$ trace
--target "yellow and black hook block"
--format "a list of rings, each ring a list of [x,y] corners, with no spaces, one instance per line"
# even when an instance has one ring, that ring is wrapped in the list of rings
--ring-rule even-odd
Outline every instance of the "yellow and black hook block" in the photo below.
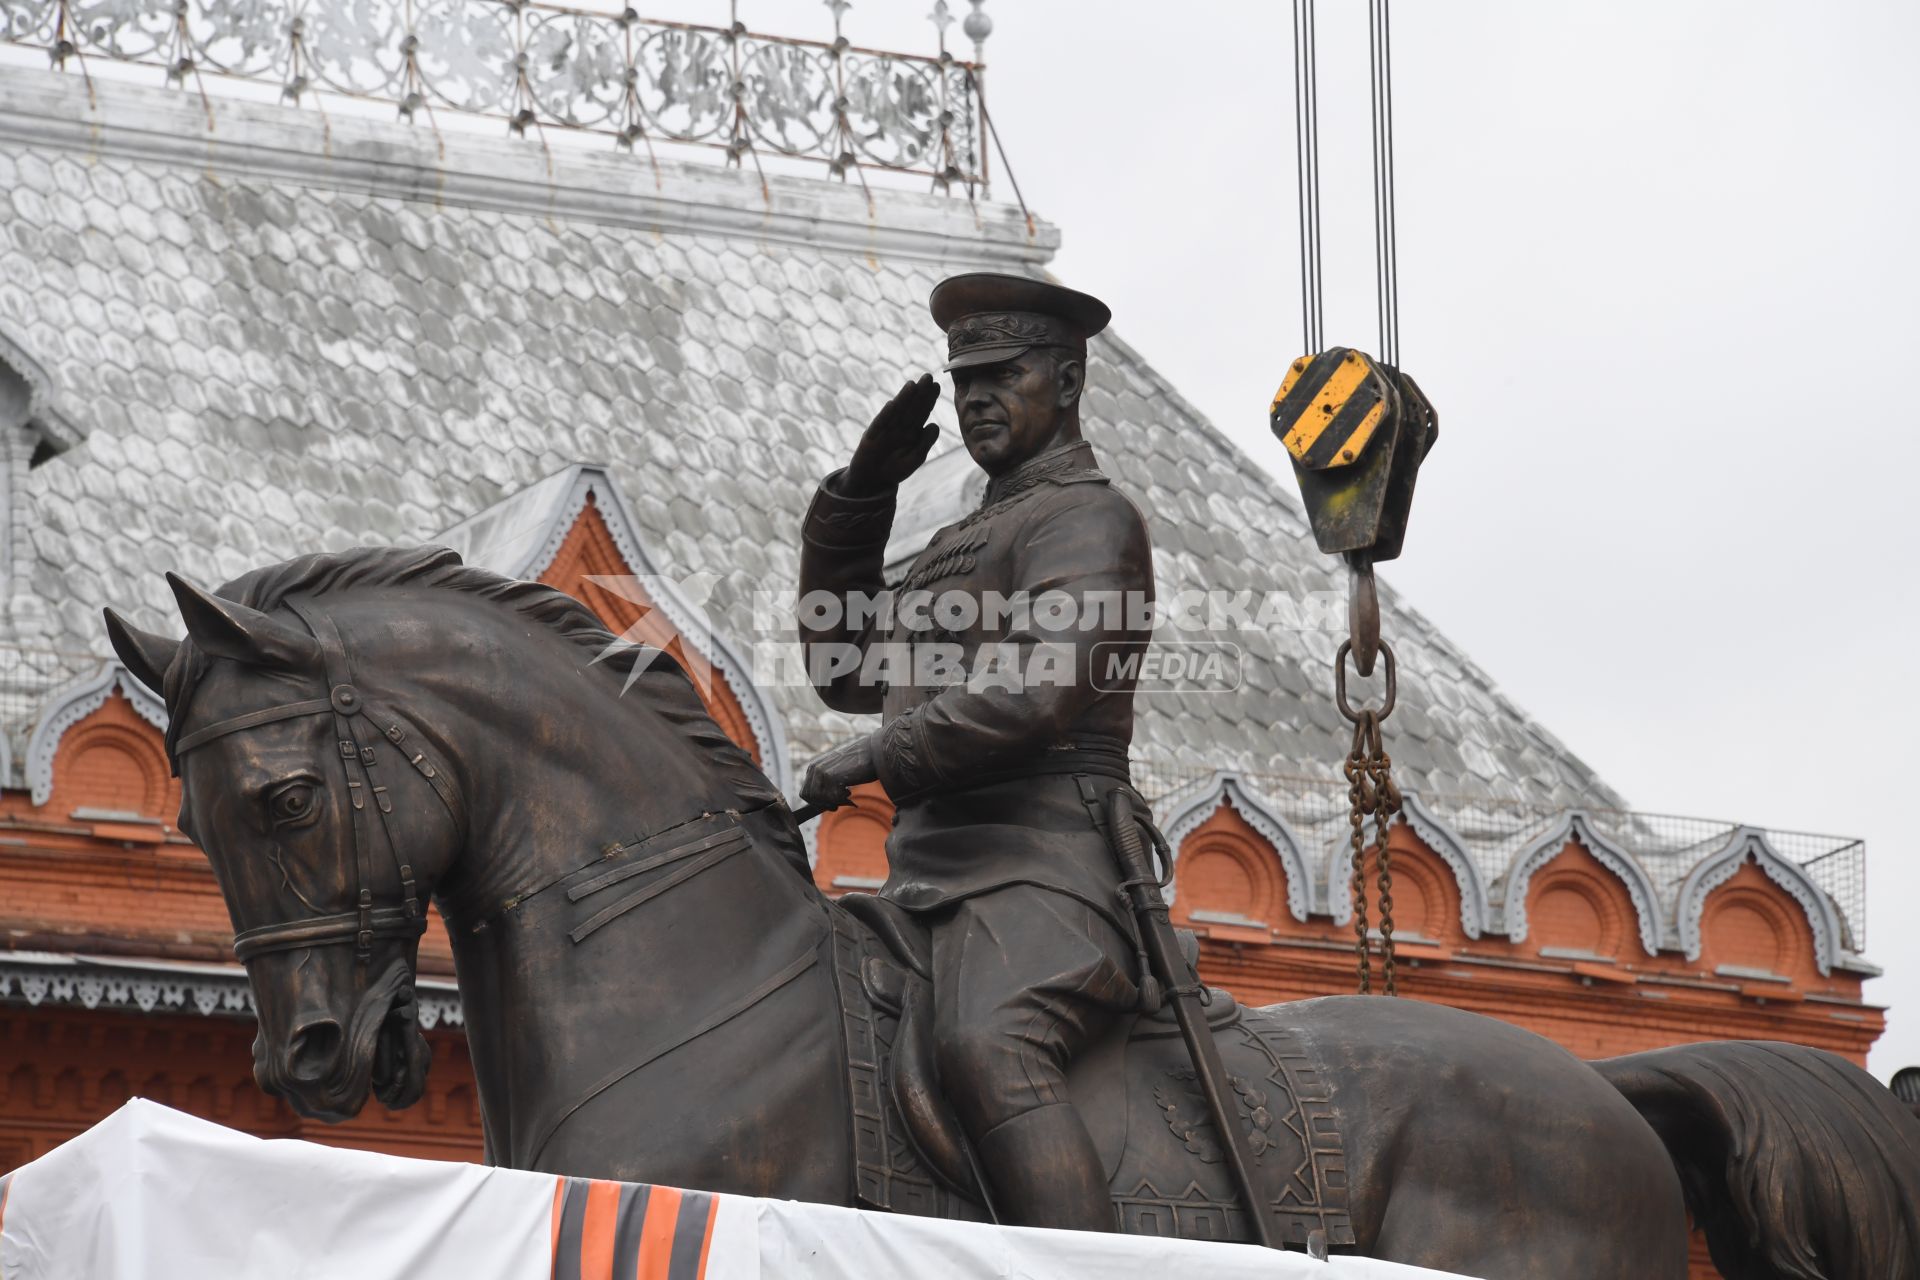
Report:
[[[1363,676],[1370,674],[1378,644],[1378,616],[1371,565],[1398,557],[1404,540],[1418,468],[1438,436],[1437,414],[1411,377],[1354,349],[1334,347],[1293,361],[1269,411],[1272,430],[1288,452],[1319,550],[1344,557],[1354,574],[1351,614],[1356,664]]]

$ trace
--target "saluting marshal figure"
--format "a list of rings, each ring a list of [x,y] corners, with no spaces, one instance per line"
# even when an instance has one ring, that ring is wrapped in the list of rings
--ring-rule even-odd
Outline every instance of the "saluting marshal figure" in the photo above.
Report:
[[[1108,324],[1109,308],[1089,295],[1025,277],[972,273],[945,280],[931,294],[932,316],[945,332],[960,433],[972,459],[990,477],[979,509],[937,532],[895,589],[891,614],[859,606],[881,597],[883,563],[900,485],[926,460],[939,432],[927,419],[940,393],[931,375],[908,384],[876,415],[846,466],[824,479],[806,517],[800,566],[801,632],[815,688],[834,710],[881,714],[880,728],[819,758],[808,771],[801,797],[828,806],[847,802],[850,787],[878,779],[896,808],[882,898],[916,915],[931,933],[936,1054],[941,1080],[970,1139],[1003,1222],[1111,1232],[1117,1224],[1099,1154],[1065,1090],[1067,1065],[1138,1001],[1136,946],[1111,849],[1100,826],[1108,792],[1128,783],[1136,660],[1149,641],[1153,578],[1149,535],[1142,513],[1105,475],[1080,429],[1088,340]],[[850,662],[881,644],[922,658],[933,644],[961,657],[959,674],[937,661]],[[848,607],[809,611],[824,591]]]

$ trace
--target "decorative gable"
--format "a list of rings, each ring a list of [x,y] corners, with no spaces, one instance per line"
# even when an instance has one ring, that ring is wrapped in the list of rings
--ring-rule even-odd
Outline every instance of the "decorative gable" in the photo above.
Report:
[[[702,596],[712,578],[666,575],[650,550],[614,480],[601,465],[575,464],[514,494],[445,531],[438,540],[460,552],[466,561],[518,579],[540,581],[581,599],[616,635],[667,650],[689,671],[711,715],[783,791],[792,789],[784,730],[777,709],[751,679],[749,665],[710,623]]]
[[[1796,938],[1802,926],[1810,935],[1810,958],[1819,976],[1825,977],[1845,958],[1846,929],[1830,898],[1800,865],[1780,856],[1763,832],[1742,826],[1722,849],[1693,866],[1680,890],[1675,910],[1679,946],[1691,961],[1699,959],[1704,951],[1715,951],[1720,962],[1748,968],[1754,955],[1765,953],[1775,956],[1771,964],[1759,966],[1776,973],[1775,964],[1791,969],[1801,957]],[[1782,897],[1796,904],[1805,924],[1791,923]]]
[[[584,602],[615,634],[665,650],[690,674],[707,709],[724,732],[765,769],[764,752],[747,711],[728,680],[671,620],[621,554],[595,501],[589,497],[547,569],[539,575],[539,580]]]
[[[179,789],[168,765],[163,740],[166,717],[163,704],[116,663],[108,662],[95,676],[69,687],[49,705],[29,741],[25,771],[32,802],[64,819],[79,811],[120,812],[171,823],[180,803]]]

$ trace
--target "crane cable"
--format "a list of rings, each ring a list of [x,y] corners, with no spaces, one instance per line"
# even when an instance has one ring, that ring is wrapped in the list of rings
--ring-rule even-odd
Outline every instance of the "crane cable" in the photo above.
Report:
[[[1296,173],[1302,296],[1302,328],[1305,352],[1313,355],[1325,349],[1324,300],[1317,65],[1317,0],[1293,0]],[[1376,308],[1381,362],[1398,368],[1400,351],[1397,282],[1396,188],[1394,171],[1390,0],[1369,0],[1369,32]]]
[[[1323,303],[1321,285],[1320,203],[1315,0],[1293,0],[1293,34],[1295,65],[1296,176],[1298,197],[1302,294],[1302,319],[1304,350],[1310,355],[1323,350]]]
[[[1390,0],[1369,0],[1370,72],[1371,76],[1377,304],[1381,359],[1390,366],[1399,367],[1399,317],[1397,285],[1396,195],[1394,177],[1392,109]]]

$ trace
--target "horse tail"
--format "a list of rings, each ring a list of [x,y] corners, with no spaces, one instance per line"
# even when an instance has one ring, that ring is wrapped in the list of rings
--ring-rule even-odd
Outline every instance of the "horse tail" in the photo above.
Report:
[[[1832,1053],[1784,1043],[1739,1041],[1692,1044],[1597,1062],[1593,1067],[1622,1093],[1658,1133],[1679,1173],[1689,1208],[1721,1273],[1745,1280],[1877,1280],[1920,1275],[1920,1119],[1864,1071]]]

